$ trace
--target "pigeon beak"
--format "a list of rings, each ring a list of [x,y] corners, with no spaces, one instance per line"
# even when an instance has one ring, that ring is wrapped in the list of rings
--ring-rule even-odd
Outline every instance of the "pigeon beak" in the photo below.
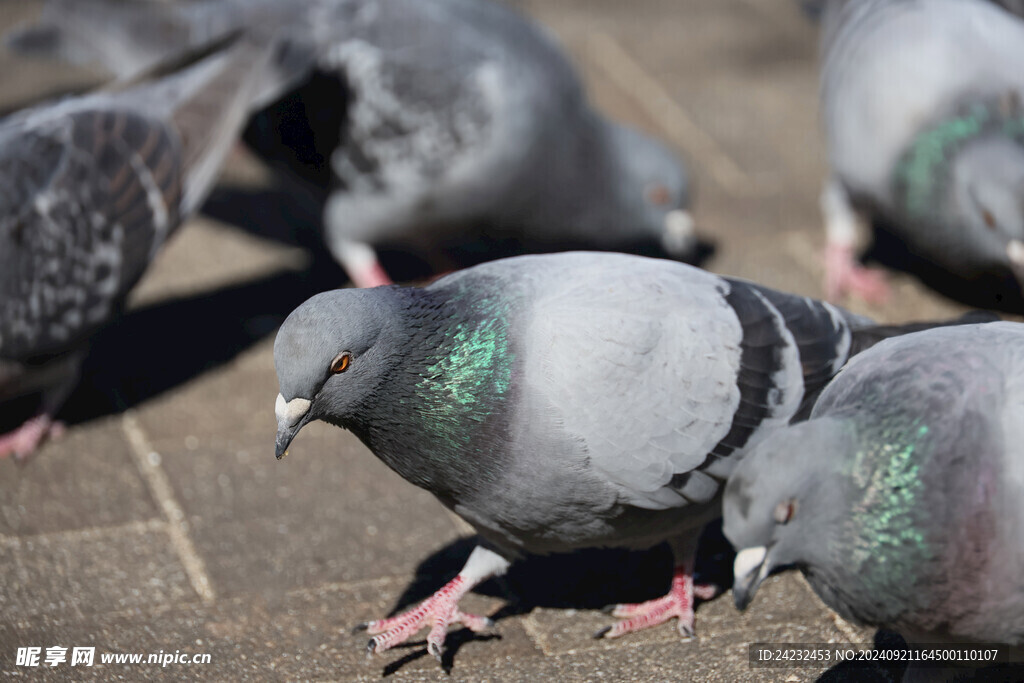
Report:
[[[689,212],[681,209],[674,209],[666,214],[664,222],[664,231],[662,235],[662,246],[669,255],[679,258],[687,256],[692,252],[696,238],[694,220]]]
[[[734,580],[733,591],[735,606],[741,611],[746,609],[760,585],[769,573],[770,565],[766,562],[767,550],[765,546],[742,549],[736,556],[734,563]]]
[[[287,402],[282,395],[278,394],[275,405],[275,411],[278,425],[276,437],[276,458],[281,460],[287,453],[287,449],[297,433],[308,420],[311,401],[303,398],[295,398]]]

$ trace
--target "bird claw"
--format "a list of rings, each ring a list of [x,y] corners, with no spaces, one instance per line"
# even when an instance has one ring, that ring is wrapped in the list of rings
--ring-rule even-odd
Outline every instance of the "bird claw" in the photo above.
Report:
[[[710,585],[693,585],[691,574],[677,569],[672,588],[668,594],[660,598],[642,603],[612,605],[605,607],[602,611],[622,620],[597,632],[594,638],[614,638],[663,623],[677,617],[679,634],[688,641],[695,637],[693,624],[694,620],[693,604],[695,595],[703,599],[717,595],[717,587]]]
[[[478,633],[494,627],[494,622],[491,618],[465,613],[458,609],[458,601],[464,593],[461,577],[455,579],[412,610],[387,619],[365,622],[356,626],[356,631],[366,631],[373,635],[366,648],[369,655],[378,654],[406,641],[416,632],[428,627],[427,646],[428,652],[440,661],[444,651],[444,644],[448,627],[453,624],[460,624],[472,631]]]
[[[0,458],[11,456],[17,461],[23,462],[45,441],[49,439],[54,440],[63,436],[65,429],[63,423],[54,420],[47,414],[41,414],[28,420],[13,431],[0,435]]]

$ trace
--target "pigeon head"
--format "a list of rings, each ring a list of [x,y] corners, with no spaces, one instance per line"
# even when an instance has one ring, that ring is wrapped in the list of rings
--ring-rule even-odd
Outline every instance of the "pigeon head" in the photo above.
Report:
[[[964,228],[973,234],[972,244],[978,244],[994,262],[1007,264],[1020,281],[1024,282],[1024,147],[1001,136],[992,136],[977,139],[958,153],[953,165],[953,197]]]
[[[730,478],[723,498],[724,532],[737,551],[734,567],[734,599],[738,609],[745,609],[761,584],[773,571],[789,567],[801,567],[813,562],[817,549],[807,542],[808,538],[819,537],[813,531],[839,513],[842,490],[833,483],[840,480],[831,476],[836,465],[854,442],[853,434],[843,423],[833,418],[820,418],[775,432],[759,442],[743,460]]]
[[[398,328],[390,301],[395,288],[386,287],[374,289],[346,289],[321,293],[309,299],[291,313],[282,326],[275,340],[274,355],[280,389],[275,408],[278,424],[275,455],[281,458],[296,435],[305,424],[318,419],[341,426],[368,401],[393,364],[393,350],[401,347],[401,341],[395,338]]]
[[[625,172],[615,178],[616,185],[610,190],[617,194],[625,215],[635,222],[638,216],[647,233],[656,240],[669,256],[681,259],[691,256],[697,244],[693,219],[688,209],[691,191],[689,178],[681,159],[661,142],[629,127],[613,124],[613,143],[616,149],[616,156],[626,167]],[[627,228],[629,219],[622,227]]]

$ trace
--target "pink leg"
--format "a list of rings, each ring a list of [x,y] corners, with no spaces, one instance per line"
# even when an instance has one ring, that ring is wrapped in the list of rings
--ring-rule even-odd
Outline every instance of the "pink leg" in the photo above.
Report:
[[[369,288],[393,284],[393,282],[378,261],[375,260],[372,264],[367,264],[360,267],[352,269],[349,273],[351,279],[354,285],[359,288]]]
[[[32,418],[13,431],[0,435],[0,458],[12,456],[19,461],[24,461],[48,438],[58,438],[64,433],[64,424],[54,421],[50,415],[44,413]]]
[[[367,644],[367,654],[381,653],[404,641],[426,626],[430,629],[427,638],[428,652],[440,661],[448,626],[454,624],[461,624],[475,632],[481,632],[493,626],[493,622],[488,618],[465,613],[458,609],[458,603],[465,594],[485,579],[504,573],[509,565],[508,561],[491,551],[479,546],[471,554],[465,565],[458,575],[417,607],[394,617],[368,622],[359,626],[375,636]]]
[[[340,240],[333,242],[329,240],[328,245],[332,253],[342,266],[355,286],[359,288],[370,288],[378,286],[394,284],[380,264],[375,251],[369,244],[344,240]]]
[[[616,605],[607,610],[610,614],[623,620],[598,632],[595,637],[615,638],[625,634],[658,625],[674,617],[679,619],[678,628],[681,635],[686,638],[693,638],[694,617],[693,606],[695,596],[703,600],[709,600],[717,595],[718,589],[714,585],[692,584],[693,562],[691,560],[675,567],[670,592],[661,598],[641,603]]]
[[[853,247],[849,245],[831,243],[826,246],[825,259],[825,286],[827,300],[838,301],[850,293],[856,294],[870,303],[883,303],[889,295],[889,288],[881,271],[864,268],[856,260]]]

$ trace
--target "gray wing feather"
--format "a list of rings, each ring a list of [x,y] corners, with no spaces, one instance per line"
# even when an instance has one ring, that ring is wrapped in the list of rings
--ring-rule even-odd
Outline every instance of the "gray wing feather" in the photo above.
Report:
[[[582,443],[593,467],[622,489],[624,498],[637,506],[659,508],[686,504],[679,494],[666,488],[675,473],[695,469],[729,429],[740,396],[735,381],[739,366],[741,328],[721,295],[721,280],[708,274],[667,264],[640,261],[644,269],[627,260],[620,269],[603,268],[598,275],[604,286],[594,288],[592,278],[581,274],[542,297],[532,308],[526,336],[531,355],[527,362],[541,367],[536,384],[528,388],[554,415],[566,433]],[[588,395],[580,395],[577,387],[588,387]]]

